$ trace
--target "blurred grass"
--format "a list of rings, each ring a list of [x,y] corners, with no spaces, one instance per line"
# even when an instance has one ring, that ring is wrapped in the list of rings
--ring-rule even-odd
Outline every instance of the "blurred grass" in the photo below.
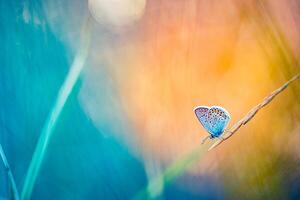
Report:
[[[56,124],[63,109],[78,79],[86,60],[88,53],[90,42],[91,23],[91,19],[89,17],[83,25],[82,33],[81,44],[72,64],[69,70],[69,72],[59,92],[55,103],[52,109],[49,114],[47,121],[46,121],[40,136],[30,163],[28,171],[26,175],[21,196],[21,200],[30,200],[32,192],[43,161],[45,155],[48,147],[49,141],[55,129]]]
[[[9,190],[10,198],[14,200],[19,200],[19,192],[18,192],[14,177],[13,175],[10,167],[5,154],[1,144],[0,145],[0,156],[4,166],[5,170],[7,174],[9,185]]]
[[[151,199],[155,199],[159,197],[163,192],[164,188],[166,187],[179,176],[183,174],[195,161],[200,160],[201,160],[202,156],[204,156],[208,149],[213,143],[213,139],[208,141],[204,145],[200,145],[190,153],[180,159],[177,160],[172,164],[160,175],[154,178],[154,179],[148,182],[150,183],[133,198],[136,200]]]

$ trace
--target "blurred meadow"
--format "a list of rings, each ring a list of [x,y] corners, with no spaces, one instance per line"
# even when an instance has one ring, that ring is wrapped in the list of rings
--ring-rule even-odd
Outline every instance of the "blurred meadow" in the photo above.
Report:
[[[193,111],[196,106],[203,105],[211,106],[216,105],[226,108],[231,114],[230,128],[265,97],[300,71],[300,1],[293,0],[120,0],[0,0],[0,142],[10,167],[20,199],[49,200],[113,199],[208,200],[266,200],[300,200],[300,108],[300,79],[294,82],[228,140],[210,152],[206,152],[205,146],[199,146],[202,138],[208,134],[198,121]],[[12,192],[12,185],[2,161],[0,167],[0,199],[18,199]]]

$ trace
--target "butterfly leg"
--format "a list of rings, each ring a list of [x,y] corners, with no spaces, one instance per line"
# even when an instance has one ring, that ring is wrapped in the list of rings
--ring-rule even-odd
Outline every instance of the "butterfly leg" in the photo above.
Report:
[[[201,144],[204,144],[206,140],[210,138],[210,135],[206,136],[202,141]]]
[[[218,139],[220,140],[224,140],[226,139],[222,136],[219,136]]]
[[[229,130],[225,129],[224,133],[229,133],[230,136],[233,132]]]
[[[225,129],[227,130],[224,130],[223,134],[218,137],[219,140],[224,140],[228,137],[224,137],[222,136],[226,133],[229,133],[231,136],[232,132],[232,131]]]

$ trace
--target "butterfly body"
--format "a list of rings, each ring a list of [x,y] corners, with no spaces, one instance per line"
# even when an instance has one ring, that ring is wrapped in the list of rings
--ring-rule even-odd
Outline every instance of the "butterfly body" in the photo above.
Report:
[[[206,106],[199,106],[194,109],[194,111],[199,121],[202,125],[209,133],[211,135],[210,138],[212,138],[219,137],[224,131],[230,120],[230,116],[228,112],[224,108],[217,106],[208,107]]]

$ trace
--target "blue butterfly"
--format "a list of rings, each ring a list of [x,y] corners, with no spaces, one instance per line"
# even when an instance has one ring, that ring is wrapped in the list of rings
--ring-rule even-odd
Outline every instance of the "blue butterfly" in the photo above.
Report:
[[[194,109],[194,111],[198,119],[202,125],[208,132],[211,135],[204,139],[202,143],[209,137],[211,139],[215,138],[219,138],[224,131],[230,120],[230,116],[228,112],[224,108],[217,106],[208,107],[206,106],[199,106]]]

